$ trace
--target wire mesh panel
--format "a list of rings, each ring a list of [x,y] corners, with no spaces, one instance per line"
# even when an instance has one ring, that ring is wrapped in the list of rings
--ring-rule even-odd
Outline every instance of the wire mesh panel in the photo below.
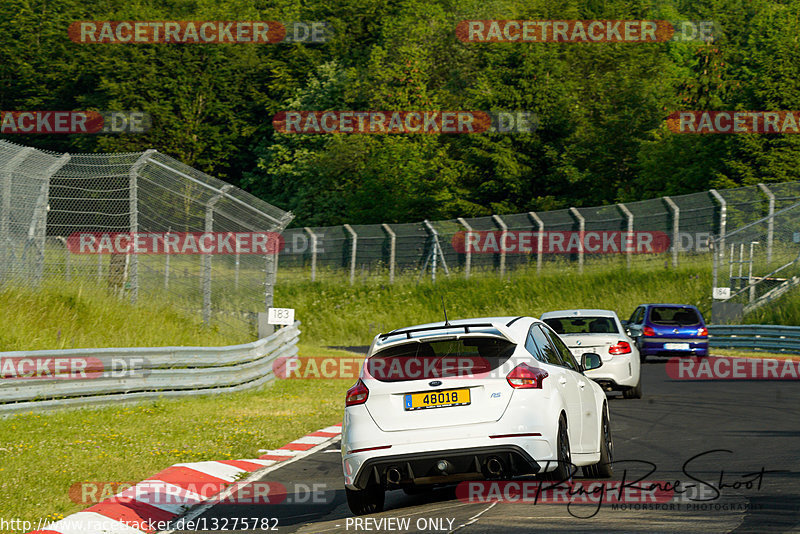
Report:
[[[257,313],[271,307],[281,232],[293,216],[235,187],[152,150],[139,153],[59,155],[0,141],[0,282],[5,283],[37,284],[42,278],[86,282],[107,287],[109,291],[137,302],[153,298],[166,299],[218,328],[239,332],[243,338],[255,334]]]

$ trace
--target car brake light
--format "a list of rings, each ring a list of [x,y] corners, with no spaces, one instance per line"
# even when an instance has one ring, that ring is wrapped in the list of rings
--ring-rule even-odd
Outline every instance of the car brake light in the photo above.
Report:
[[[538,368],[531,367],[525,363],[521,363],[513,369],[507,376],[507,381],[514,389],[542,389],[543,381],[549,375],[545,370]]]
[[[708,336],[708,332],[707,328],[704,327],[699,329],[697,335],[703,337]]]
[[[649,326],[645,326],[643,329],[643,335],[646,336],[655,336],[655,332],[653,328]]]
[[[346,407],[365,403],[368,399],[369,391],[365,384],[359,379],[354,386],[353,386],[347,391],[346,398]]]
[[[631,353],[631,347],[629,343],[625,341],[621,341],[616,344],[611,346],[610,346],[608,350],[609,354],[613,355],[626,354]]]

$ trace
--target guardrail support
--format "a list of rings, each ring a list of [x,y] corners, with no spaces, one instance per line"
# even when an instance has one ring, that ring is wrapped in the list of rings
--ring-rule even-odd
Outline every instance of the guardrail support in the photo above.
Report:
[[[354,284],[355,270],[356,266],[357,248],[357,241],[358,237],[357,234],[349,224],[343,224],[344,227],[348,232],[351,236],[352,241],[351,248],[350,280],[350,284],[353,285]]]
[[[495,214],[492,217],[495,222],[501,230],[500,245],[500,277],[503,278],[505,273],[506,259],[506,240],[508,228],[500,216]]]
[[[680,210],[676,203],[668,196],[664,196],[663,199],[671,209],[673,214],[672,261],[673,268],[678,266],[678,256],[680,245],[679,223],[680,221]]]
[[[387,223],[383,223],[382,227],[387,234],[389,235],[390,239],[390,247],[389,270],[389,282],[392,283],[394,282],[395,271],[396,255],[396,234]]]
[[[543,254],[544,232],[544,224],[542,220],[535,212],[531,211],[532,212],[528,212],[528,216],[537,224],[537,258],[536,262],[537,268],[537,274],[541,273]]]
[[[456,218],[460,224],[466,229],[465,240],[465,279],[469,279],[470,275],[471,267],[471,254],[470,241],[472,234],[473,229],[466,221],[463,217]]]
[[[579,225],[579,273],[583,274],[584,260],[584,249],[583,242],[585,234],[585,219],[575,207],[570,207],[569,210],[573,217],[578,221]]]
[[[775,195],[764,183],[759,183],[758,186],[761,190],[768,198],[768,215],[767,246],[767,263],[770,264],[772,260],[773,250],[774,224],[775,200]]]
[[[311,244],[311,281],[314,282],[316,278],[317,251],[317,237],[313,230],[308,227],[304,227],[304,231],[308,234]]]
[[[632,239],[634,223],[634,217],[631,211],[622,203],[618,203],[617,205],[621,212],[625,215],[627,222],[627,229],[625,242],[630,242]],[[628,269],[632,268],[631,267],[632,259],[632,252],[629,247],[626,247],[626,264]]]

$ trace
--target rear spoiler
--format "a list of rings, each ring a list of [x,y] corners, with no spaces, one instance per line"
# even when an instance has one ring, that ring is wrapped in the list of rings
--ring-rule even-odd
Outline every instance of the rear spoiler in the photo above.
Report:
[[[495,324],[489,323],[472,323],[474,324],[462,325],[452,325],[448,324],[446,325],[398,330],[383,334],[379,334],[378,338],[382,340],[392,336],[401,335],[406,335],[407,339],[411,339],[411,334],[416,332],[440,330],[462,328],[464,329],[464,333],[470,333],[470,328],[481,328],[485,327],[496,328]]]

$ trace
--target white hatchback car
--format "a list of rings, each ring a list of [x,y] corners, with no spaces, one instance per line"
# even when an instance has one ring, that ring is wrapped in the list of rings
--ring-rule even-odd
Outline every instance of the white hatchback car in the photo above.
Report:
[[[530,317],[498,317],[419,325],[375,336],[357,382],[347,393],[342,434],[342,458],[347,500],[352,513],[359,515],[383,510],[385,490],[402,489],[409,493],[434,485],[478,478],[502,478],[525,474],[546,473],[555,480],[568,480],[580,465],[587,477],[610,477],[613,447],[607,399],[601,387],[584,375],[584,371],[604,365],[598,355],[584,354],[580,364],[557,334],[543,322]]]
[[[606,389],[612,391],[622,391],[624,398],[642,398],[641,371],[641,363],[638,350],[634,341],[626,333],[615,311],[596,309],[569,310],[553,311],[542,314],[541,319],[557,332],[575,355],[585,352],[596,353],[600,355],[603,362],[602,368],[587,371],[586,375],[593,379]]]

